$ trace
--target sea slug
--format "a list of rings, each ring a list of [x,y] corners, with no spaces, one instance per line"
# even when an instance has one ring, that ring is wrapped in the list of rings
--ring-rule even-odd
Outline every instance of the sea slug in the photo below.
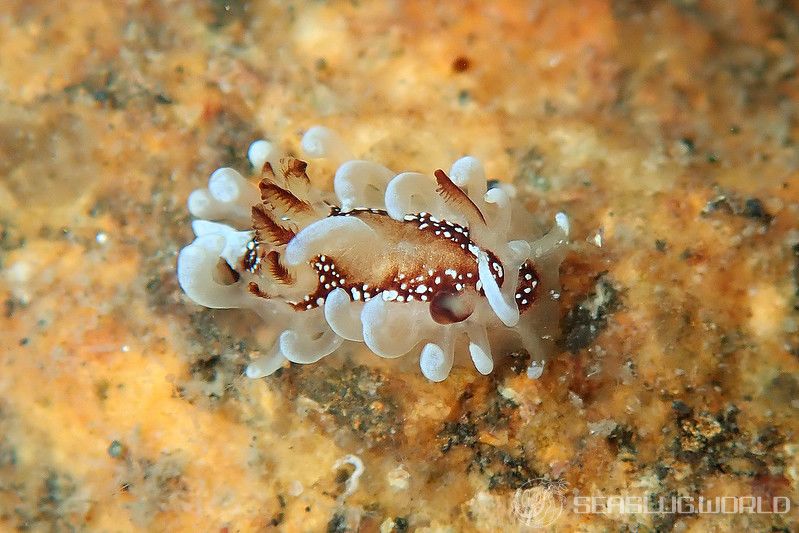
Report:
[[[252,143],[247,156],[259,175],[257,185],[230,168],[222,168],[212,173],[207,188],[194,191],[188,199],[196,239],[180,251],[177,268],[180,285],[192,301],[210,308],[248,308],[283,331],[265,356],[251,362],[245,373],[254,378],[270,375],[287,361],[310,364],[335,351],[345,341],[363,342],[375,354],[388,358],[402,356],[421,344],[420,364],[423,375],[434,382],[446,379],[453,365],[456,344],[465,336],[472,361],[481,374],[491,373],[494,363],[488,337],[496,332],[514,332],[535,361],[542,361],[558,330],[559,268],[568,242],[569,223],[565,213],[555,214],[555,225],[547,234],[531,240],[532,218],[513,200],[514,188],[506,184],[488,188],[482,164],[472,156],[456,160],[448,173],[437,169],[433,177],[414,172],[396,173],[377,163],[354,159],[341,139],[327,128],[315,126],[304,135],[301,145],[306,159],[328,158],[338,165],[333,181],[334,195],[311,187],[304,160],[284,156],[274,144],[262,140]]]

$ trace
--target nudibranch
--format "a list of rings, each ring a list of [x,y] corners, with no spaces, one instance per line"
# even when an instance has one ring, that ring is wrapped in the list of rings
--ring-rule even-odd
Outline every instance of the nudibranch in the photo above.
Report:
[[[413,172],[396,173],[375,162],[354,159],[341,139],[328,129],[318,126],[309,129],[300,142],[305,159],[328,158],[337,168],[333,181],[334,195],[312,188],[303,160],[284,156],[275,144],[260,139],[251,145],[247,156],[259,175],[257,185],[231,168],[220,168],[211,175],[207,188],[194,191],[188,199],[196,239],[180,251],[177,268],[180,285],[191,300],[208,308],[249,308],[283,331],[265,355],[250,363],[245,373],[254,379],[272,374],[286,361],[310,364],[335,351],[345,341],[363,342],[373,353],[386,358],[398,357],[421,345],[420,364],[423,375],[434,382],[446,379],[453,365],[456,346],[465,338],[472,361],[479,373],[490,374],[494,365],[488,334],[502,330],[513,331],[536,362],[542,360],[556,333],[558,320],[559,266],[565,254],[569,230],[568,218],[562,213],[555,214],[555,225],[547,234],[528,241],[530,218],[512,217],[514,189],[509,184],[489,188],[481,162],[470,156],[455,161],[448,174],[439,169],[431,176]]]

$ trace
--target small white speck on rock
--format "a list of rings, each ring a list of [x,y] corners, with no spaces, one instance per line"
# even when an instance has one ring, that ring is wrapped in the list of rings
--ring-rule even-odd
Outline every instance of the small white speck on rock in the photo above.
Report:
[[[304,489],[303,484],[298,480],[293,480],[290,485],[288,491],[289,495],[295,497],[299,496],[303,493]]]
[[[545,361],[531,361],[530,365],[527,370],[527,374],[528,378],[533,379],[537,379],[541,377],[543,373],[545,365]]]
[[[593,244],[597,247],[601,248],[603,246],[603,242],[604,232],[603,228],[599,228],[591,240]]]
[[[410,475],[408,471],[403,468],[403,466],[398,466],[387,473],[387,480],[390,486],[395,490],[406,490],[409,486]]]
[[[572,391],[569,391],[569,399],[573,406],[579,409],[582,409],[584,404],[582,398],[578,395]]]
[[[592,436],[597,436],[603,438],[608,437],[611,433],[618,425],[615,421],[608,419],[604,419],[596,422],[591,422],[587,423],[589,431]]]

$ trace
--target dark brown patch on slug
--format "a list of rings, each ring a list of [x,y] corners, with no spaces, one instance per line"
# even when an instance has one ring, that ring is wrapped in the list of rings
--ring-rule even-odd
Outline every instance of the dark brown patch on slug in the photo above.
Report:
[[[235,283],[239,280],[240,276],[224,259],[220,257],[217,263],[213,276],[214,281],[223,285],[231,285]]]
[[[252,207],[252,212],[253,228],[255,231],[257,242],[266,242],[274,246],[279,246],[287,244],[296,235],[293,230],[284,227],[277,223],[265,206],[260,204]]]
[[[293,277],[286,267],[280,262],[280,254],[274,250],[268,253],[265,257],[264,260],[267,266],[268,271],[277,282],[287,285],[293,283],[294,279]]]
[[[261,290],[258,284],[254,282],[250,282],[248,285],[249,292],[256,296],[263,298],[270,298],[269,294]]]
[[[260,193],[263,203],[268,206],[273,210],[279,210],[291,214],[308,213],[313,211],[310,204],[302,200],[290,191],[268,180],[262,180],[259,184]]]
[[[528,260],[519,268],[518,275],[519,282],[515,295],[515,300],[520,312],[523,313],[538,299],[539,276],[532,262]]]

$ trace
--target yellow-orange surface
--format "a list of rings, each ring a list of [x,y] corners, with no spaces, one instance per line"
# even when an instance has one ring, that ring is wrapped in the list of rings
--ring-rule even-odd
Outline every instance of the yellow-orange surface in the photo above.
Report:
[[[799,77],[799,5],[788,1],[571,2],[181,1],[5,1],[0,19],[0,530],[69,531],[515,531],[543,525],[548,530],[791,531],[797,523],[799,376]],[[241,374],[246,363],[267,347],[273,333],[246,312],[202,309],[183,296],[174,277],[177,251],[192,239],[185,200],[219,166],[247,171],[246,150],[252,139],[269,138],[296,153],[299,136],[314,123],[338,130],[356,154],[395,169],[431,172],[468,153],[484,160],[490,177],[514,183],[531,208],[530,227],[544,227],[560,209],[572,218],[574,244],[562,268],[562,340],[538,381],[526,378],[527,355],[503,353],[492,376],[483,377],[462,360],[447,381],[436,385],[422,378],[414,355],[390,364],[349,345],[315,366],[288,366],[269,378],[250,382]],[[783,498],[793,503],[786,513],[680,514],[665,512],[577,512],[576,496]],[[536,515],[525,495],[542,486],[560,513]],[[311,167],[315,184],[330,188],[330,168]],[[352,454],[365,466],[356,486],[353,465],[340,462]]]

